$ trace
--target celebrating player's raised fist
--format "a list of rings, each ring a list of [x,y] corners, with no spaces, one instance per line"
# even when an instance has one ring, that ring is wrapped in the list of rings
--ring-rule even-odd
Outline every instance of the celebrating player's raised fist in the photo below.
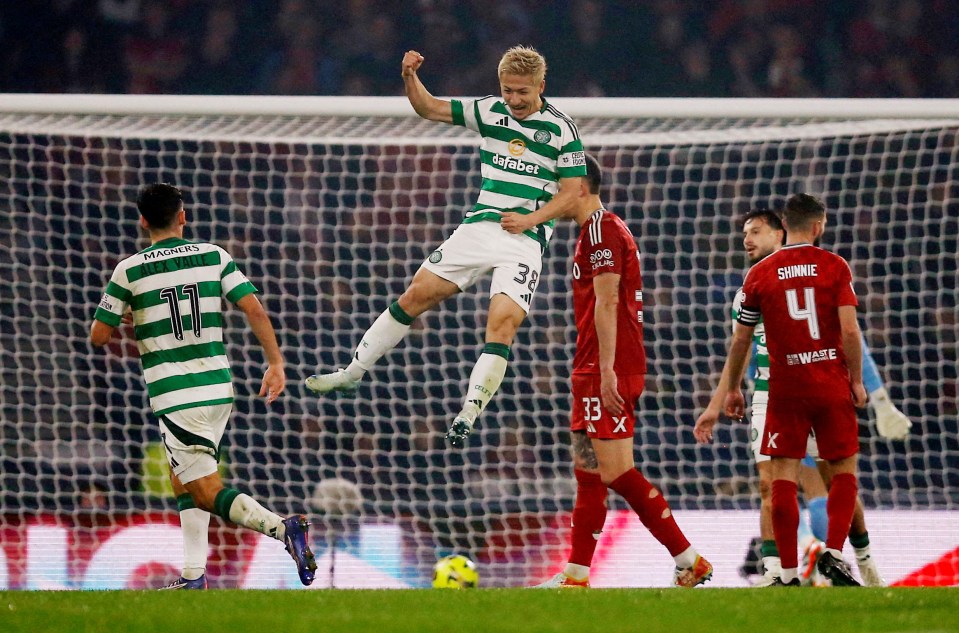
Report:
[[[414,75],[423,62],[425,58],[420,54],[414,50],[410,50],[405,53],[402,63],[402,76],[406,77]]]

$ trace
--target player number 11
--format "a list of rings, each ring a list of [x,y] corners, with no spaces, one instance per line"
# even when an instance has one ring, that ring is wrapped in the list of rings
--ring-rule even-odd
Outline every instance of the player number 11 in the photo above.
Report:
[[[169,287],[160,290],[159,296],[167,301],[171,314],[171,325],[173,334],[177,340],[184,340],[183,324],[179,307],[180,294],[177,287]],[[201,337],[199,289],[196,283],[182,286],[182,293],[189,298],[191,310],[191,319],[194,336]]]

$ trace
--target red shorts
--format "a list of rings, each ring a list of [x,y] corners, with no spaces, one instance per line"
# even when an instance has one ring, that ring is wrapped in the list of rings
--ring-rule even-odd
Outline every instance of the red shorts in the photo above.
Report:
[[[581,374],[572,376],[572,390],[573,404],[571,422],[571,431],[585,431],[588,437],[600,439],[620,439],[633,437],[635,425],[635,407],[644,387],[645,375],[618,376],[617,384],[619,393],[625,402],[623,413],[618,416],[614,416],[603,408],[601,397],[601,379],[599,374]]]
[[[854,455],[859,451],[858,422],[851,396],[844,397],[776,398],[770,393],[761,450],[763,455],[801,459],[805,456],[810,430],[814,431],[818,446],[820,459],[829,461],[843,459]]]

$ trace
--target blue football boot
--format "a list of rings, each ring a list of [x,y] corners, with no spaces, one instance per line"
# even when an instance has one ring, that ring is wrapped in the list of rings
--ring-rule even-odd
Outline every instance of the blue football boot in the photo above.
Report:
[[[159,589],[163,590],[181,589],[190,590],[206,590],[208,586],[205,574],[194,580],[188,580],[181,577],[167,585]]]
[[[315,557],[308,544],[308,528],[310,524],[304,515],[293,515],[283,520],[286,531],[284,541],[286,548],[296,563],[300,580],[304,586],[310,585],[314,580],[317,567]]]

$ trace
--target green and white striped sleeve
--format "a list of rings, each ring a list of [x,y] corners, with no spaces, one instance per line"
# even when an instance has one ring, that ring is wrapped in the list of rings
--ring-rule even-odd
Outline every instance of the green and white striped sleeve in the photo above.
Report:
[[[220,247],[216,247],[221,255],[221,289],[223,297],[234,304],[245,296],[251,294],[257,293],[259,291],[238,268],[230,255]]]
[[[131,291],[126,285],[127,281],[125,271],[122,261],[114,271],[94,315],[94,319],[102,322],[112,327],[117,327],[121,324],[123,315],[132,297]]]
[[[582,142],[575,127],[571,124],[562,136],[561,145],[557,162],[557,173],[559,178],[582,177],[587,175],[586,169],[585,154]]]
[[[455,125],[462,126],[477,132],[480,132],[480,122],[477,110],[477,101],[473,100],[458,100],[451,100],[453,123]]]

